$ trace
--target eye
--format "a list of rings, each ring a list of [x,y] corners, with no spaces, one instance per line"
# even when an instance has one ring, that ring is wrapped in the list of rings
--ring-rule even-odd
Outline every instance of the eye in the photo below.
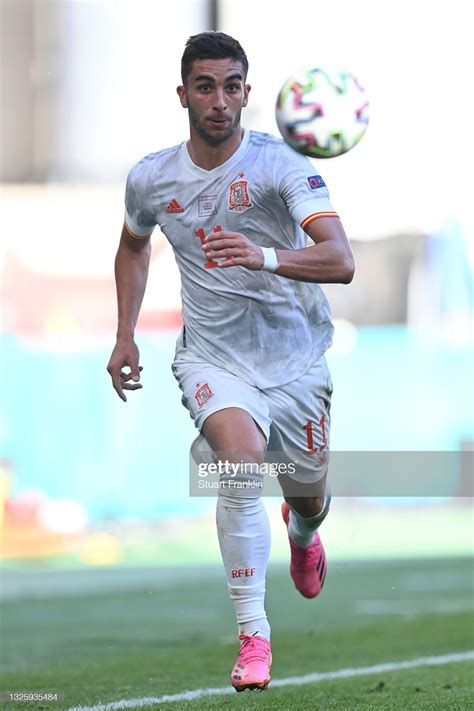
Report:
[[[239,85],[234,83],[227,85],[227,91],[233,93],[239,89]]]
[[[198,86],[198,91],[200,91],[204,93],[208,93],[209,92],[211,87],[210,86],[209,84],[203,84]]]

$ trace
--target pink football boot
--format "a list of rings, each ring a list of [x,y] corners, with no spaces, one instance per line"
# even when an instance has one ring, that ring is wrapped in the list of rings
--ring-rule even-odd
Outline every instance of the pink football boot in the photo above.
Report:
[[[316,530],[314,541],[308,547],[303,548],[297,545],[289,538],[291,553],[290,574],[298,591],[306,598],[314,598],[320,593],[323,586],[326,574],[326,555],[318,533]],[[288,504],[284,502],[281,507],[283,519],[288,529],[290,510]]]
[[[271,648],[270,642],[262,637],[242,634],[238,639],[242,641],[237,660],[231,674],[231,682],[236,691],[240,692],[246,689],[252,690],[257,689],[263,690],[267,688],[270,681],[270,669],[272,661]]]

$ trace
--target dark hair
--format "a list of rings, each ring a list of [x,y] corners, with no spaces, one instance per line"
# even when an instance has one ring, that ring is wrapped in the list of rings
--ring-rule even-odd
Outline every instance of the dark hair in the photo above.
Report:
[[[223,59],[230,58],[241,62],[245,79],[248,71],[248,62],[246,54],[239,42],[227,34],[220,32],[202,32],[202,33],[192,36],[187,40],[181,63],[181,74],[183,85],[191,72],[193,61],[200,59]]]

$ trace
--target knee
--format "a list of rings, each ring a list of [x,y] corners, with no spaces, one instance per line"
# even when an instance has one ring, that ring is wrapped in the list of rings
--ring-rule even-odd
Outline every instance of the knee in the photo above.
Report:
[[[219,475],[219,487],[218,491],[219,497],[224,504],[232,508],[251,509],[259,505],[260,499],[263,489],[263,476],[260,470],[260,465],[254,461],[246,462],[242,460],[238,462],[234,463],[228,460]]]
[[[233,445],[224,451],[214,452],[215,457],[225,465],[227,464],[240,465],[243,469],[247,464],[247,467],[250,471],[253,464],[259,466],[264,462],[265,455],[263,451],[254,451],[246,450],[241,447],[237,447]]]
[[[323,511],[325,499],[324,497],[286,497],[286,500],[290,507],[303,517],[306,518],[311,518],[318,515]]]
[[[257,494],[253,495],[243,495],[241,491],[219,490],[217,498],[217,512],[221,511],[227,514],[234,512],[249,516],[259,512],[263,506],[261,497]]]

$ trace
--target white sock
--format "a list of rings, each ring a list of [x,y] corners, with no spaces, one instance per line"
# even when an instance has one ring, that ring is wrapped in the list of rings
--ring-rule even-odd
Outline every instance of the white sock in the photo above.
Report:
[[[298,546],[305,548],[312,544],[315,536],[315,532],[319,527],[325,518],[328,512],[331,499],[330,494],[327,494],[324,499],[323,507],[320,513],[315,516],[307,518],[302,516],[290,507],[288,534],[291,540]]]
[[[239,635],[244,634],[253,636],[253,635],[262,637],[270,641],[270,626],[266,617],[239,624]]]
[[[248,497],[220,492],[218,498],[216,516],[219,544],[228,581],[229,593],[234,606],[240,634],[255,634],[270,640],[270,628],[264,607],[265,587],[265,577],[270,551],[270,528],[267,513],[259,496]]]

